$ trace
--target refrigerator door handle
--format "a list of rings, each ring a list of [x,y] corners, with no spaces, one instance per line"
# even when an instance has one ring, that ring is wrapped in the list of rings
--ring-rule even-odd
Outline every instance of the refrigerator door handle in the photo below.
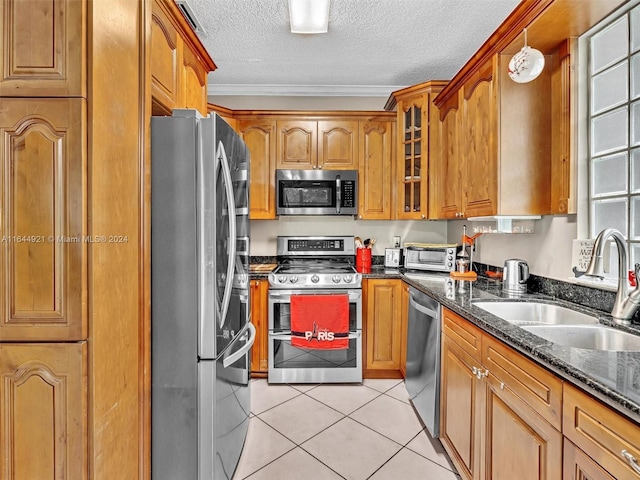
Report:
[[[218,321],[220,329],[224,325],[231,297],[234,272],[235,268],[236,246],[236,227],[235,204],[232,179],[229,164],[223,143],[219,141],[216,155],[224,176],[225,191],[227,195],[229,226],[229,234],[228,245],[229,245],[226,281],[225,289]]]
[[[256,335],[256,330],[253,324],[249,322],[237,336],[235,341],[228,347],[223,357],[223,367],[227,368],[245,355],[250,349],[254,343]],[[246,341],[245,345],[232,354],[228,353],[233,349],[232,347],[237,341]]]

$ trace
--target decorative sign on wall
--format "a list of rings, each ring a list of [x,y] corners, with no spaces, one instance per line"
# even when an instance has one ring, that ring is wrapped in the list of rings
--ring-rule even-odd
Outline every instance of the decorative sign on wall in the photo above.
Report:
[[[589,264],[595,240],[593,239],[573,239],[572,254],[572,261],[571,263],[573,272],[576,277],[580,277],[586,270]]]

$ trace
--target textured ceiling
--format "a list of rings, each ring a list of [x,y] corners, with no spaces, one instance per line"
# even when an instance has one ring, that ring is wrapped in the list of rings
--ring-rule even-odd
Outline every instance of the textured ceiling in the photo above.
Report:
[[[519,0],[331,0],[329,30],[327,34],[305,35],[289,33],[288,0],[188,0],[188,4],[206,31],[199,36],[219,69],[209,74],[209,93],[215,95],[281,94],[287,92],[302,94],[338,94],[367,95],[377,91],[389,93],[394,89],[434,79],[451,79],[515,7]]]

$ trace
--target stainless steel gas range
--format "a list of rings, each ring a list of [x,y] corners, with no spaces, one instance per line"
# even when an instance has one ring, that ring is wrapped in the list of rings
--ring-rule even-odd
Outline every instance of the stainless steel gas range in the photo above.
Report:
[[[277,251],[278,265],[269,276],[269,352],[268,379],[270,383],[334,383],[362,381],[362,276],[354,269],[355,245],[354,236],[282,236],[277,238]],[[294,296],[325,296],[320,301],[328,301],[339,296],[348,297],[348,332],[343,333],[345,348],[333,349],[309,348],[292,345],[291,301]]]

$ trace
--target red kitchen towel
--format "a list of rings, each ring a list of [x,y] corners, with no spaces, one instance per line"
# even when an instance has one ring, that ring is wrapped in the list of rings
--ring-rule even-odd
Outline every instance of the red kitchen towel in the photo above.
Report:
[[[333,295],[291,295],[291,306],[290,304],[292,346],[314,349],[346,349],[349,345],[348,335],[349,331],[349,298],[347,294],[337,294]]]

